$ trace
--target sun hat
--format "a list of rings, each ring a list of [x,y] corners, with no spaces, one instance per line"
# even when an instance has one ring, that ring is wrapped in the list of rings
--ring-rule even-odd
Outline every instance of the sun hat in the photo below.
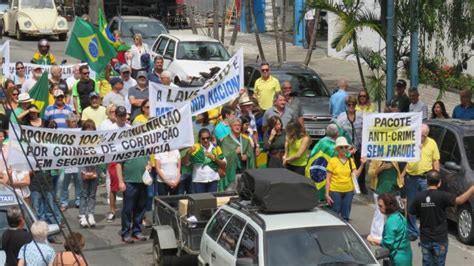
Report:
[[[54,93],[54,97],[64,96],[64,92],[60,89],[56,90]]]
[[[338,137],[336,140],[336,147],[335,145],[336,149],[338,147],[345,146],[349,146],[349,145],[346,138],[344,137]]]
[[[247,93],[244,93],[239,99],[239,105],[253,105],[253,103],[250,99]]]
[[[18,98],[18,102],[21,103],[26,103],[31,102],[34,100],[32,99],[31,99],[29,94],[27,93],[21,93]]]

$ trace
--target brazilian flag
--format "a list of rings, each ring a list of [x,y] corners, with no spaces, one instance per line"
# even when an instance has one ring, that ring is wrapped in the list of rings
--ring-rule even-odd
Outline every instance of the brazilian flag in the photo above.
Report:
[[[71,31],[71,35],[66,46],[65,54],[83,61],[87,62],[91,68],[96,72],[101,72],[109,61],[116,56],[116,52],[114,48],[105,38],[102,34],[96,27],[80,18],[76,17]]]
[[[43,117],[44,115],[45,110],[48,104],[49,94],[48,86],[49,88],[48,72],[44,71],[41,77],[35,84],[29,92],[30,98],[34,99],[33,104],[37,107],[40,112],[40,117]]]
[[[113,34],[108,27],[107,24],[105,16],[105,15],[100,7],[99,9],[98,22],[99,30],[107,41],[115,48],[117,52],[126,51],[132,48],[128,45],[123,43],[118,39],[115,38]]]

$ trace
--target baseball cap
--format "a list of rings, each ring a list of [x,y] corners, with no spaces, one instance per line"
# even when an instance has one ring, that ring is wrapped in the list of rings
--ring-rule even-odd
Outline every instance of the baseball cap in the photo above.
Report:
[[[113,77],[110,81],[110,83],[112,87],[119,83],[121,83],[123,86],[123,82],[121,78],[117,77]]]
[[[43,68],[39,65],[35,65],[37,64],[33,65],[32,70],[40,69]]]
[[[407,85],[406,81],[402,79],[399,79],[396,84],[397,87],[406,87]]]
[[[89,98],[95,97],[99,97],[99,94],[98,93],[94,91],[95,92],[91,92],[89,95]]]
[[[54,97],[64,96],[64,92],[60,89],[57,89],[54,93]]]
[[[139,71],[137,74],[137,78],[143,77],[147,78],[147,72],[145,71]]]
[[[120,73],[128,71],[131,71],[130,65],[129,67],[127,64],[123,64],[120,68]]]
[[[125,116],[127,115],[127,111],[125,107],[123,106],[117,106],[115,112],[116,116]]]

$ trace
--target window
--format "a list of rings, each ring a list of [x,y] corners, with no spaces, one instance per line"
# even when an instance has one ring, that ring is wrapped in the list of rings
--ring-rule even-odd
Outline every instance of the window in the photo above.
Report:
[[[174,58],[175,50],[175,46],[176,42],[174,40],[170,40],[165,52],[164,56],[168,58]]]
[[[464,146],[464,147],[467,159],[471,169],[474,169],[474,136],[467,136],[463,138]]]
[[[153,50],[158,54],[163,55],[164,53],[164,51],[168,42],[168,39],[166,38],[161,38],[158,42],[156,51],[155,48]]]
[[[430,129],[429,136],[430,137],[435,140],[435,142],[439,145],[440,145],[440,141],[443,133],[444,132],[444,128],[438,126],[430,125]]]
[[[245,221],[239,217],[237,216],[233,216],[229,223],[226,226],[219,238],[218,243],[221,246],[230,253],[234,255],[237,245],[238,241],[245,225]]]
[[[247,225],[241,239],[237,255],[238,258],[244,258],[251,259],[253,265],[258,265],[258,236],[256,232],[251,226],[247,224]]]
[[[227,51],[223,45],[218,42],[196,41],[188,41],[184,42],[180,42],[178,45],[177,59],[187,60],[208,61],[228,61],[230,57]]]
[[[459,147],[456,136],[452,131],[448,130],[447,129],[440,148],[440,154],[441,159],[440,161],[442,165],[448,161],[453,161],[460,165],[461,161],[461,157]]]
[[[18,8],[18,0],[13,0],[12,4],[12,8]]]
[[[254,70],[254,68],[249,66],[246,66],[244,69],[244,84],[245,86],[249,86],[249,82],[252,74]]]
[[[231,218],[232,214],[224,210],[220,210],[214,217],[210,223],[208,227],[206,232],[212,239],[217,240],[218,237],[220,233],[229,220]]]

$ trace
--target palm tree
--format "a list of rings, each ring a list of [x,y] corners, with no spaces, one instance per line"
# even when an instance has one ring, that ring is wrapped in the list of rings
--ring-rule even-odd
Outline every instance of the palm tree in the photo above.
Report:
[[[384,39],[384,35],[380,23],[379,17],[373,12],[363,7],[360,0],[344,0],[339,4],[331,0],[312,0],[307,4],[308,8],[313,8],[326,10],[338,16],[340,29],[335,38],[331,42],[331,47],[336,49],[336,51],[340,51],[351,44],[355,54],[357,63],[362,85],[365,89],[366,85],[360,58],[359,53],[359,48],[357,40],[357,31],[363,28],[369,28],[375,31]]]

